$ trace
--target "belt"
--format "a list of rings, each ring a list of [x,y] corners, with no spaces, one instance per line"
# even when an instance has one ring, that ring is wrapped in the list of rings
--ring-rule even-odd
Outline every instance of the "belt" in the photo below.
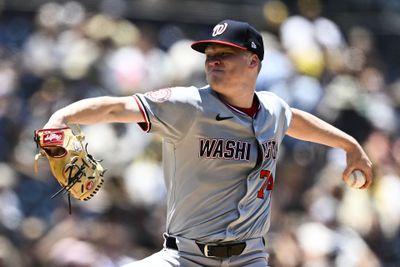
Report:
[[[246,242],[233,243],[217,244],[206,244],[200,243],[196,241],[196,243],[203,255],[207,257],[228,258],[233,256],[237,256],[241,254],[244,250],[246,246]],[[172,249],[179,250],[176,241],[176,237],[166,236],[166,247]]]

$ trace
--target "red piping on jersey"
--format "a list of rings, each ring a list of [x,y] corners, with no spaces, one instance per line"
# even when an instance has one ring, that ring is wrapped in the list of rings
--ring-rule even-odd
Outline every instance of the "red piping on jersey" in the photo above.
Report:
[[[146,127],[142,127],[141,124],[142,123],[138,123],[141,128],[146,132],[148,132],[150,129],[150,123],[144,108],[139,98],[135,95],[133,95],[133,97],[135,100],[143,117],[144,121],[144,125],[145,123]]]
[[[221,99],[222,102],[230,108],[237,112],[251,117],[254,118],[254,117],[260,109],[261,108],[260,105],[258,98],[257,99],[256,95],[250,108],[243,108],[234,106],[226,102]]]

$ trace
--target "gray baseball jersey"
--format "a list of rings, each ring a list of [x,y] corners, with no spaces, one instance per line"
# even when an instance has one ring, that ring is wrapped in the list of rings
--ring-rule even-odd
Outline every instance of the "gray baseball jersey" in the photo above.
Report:
[[[271,207],[271,195],[274,184],[277,156],[281,142],[289,126],[291,118],[291,110],[285,102],[271,92],[255,92],[260,102],[258,113],[253,118],[221,100],[211,88],[208,86],[200,89],[193,87],[182,87],[168,88],[141,94],[134,95],[146,122],[139,125],[146,131],[163,135],[163,164],[167,193],[167,233],[204,242],[223,242],[262,237],[267,231],[269,227]]]

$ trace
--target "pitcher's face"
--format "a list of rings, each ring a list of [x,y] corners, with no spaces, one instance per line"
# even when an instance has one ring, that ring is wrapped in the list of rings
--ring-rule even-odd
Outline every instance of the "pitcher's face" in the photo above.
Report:
[[[205,53],[206,57],[205,64],[205,69],[207,81],[213,89],[216,89],[226,87],[228,90],[230,86],[235,84],[246,78],[246,71],[249,66],[250,58],[253,54],[251,52],[237,48],[225,45],[211,44],[206,48]]]

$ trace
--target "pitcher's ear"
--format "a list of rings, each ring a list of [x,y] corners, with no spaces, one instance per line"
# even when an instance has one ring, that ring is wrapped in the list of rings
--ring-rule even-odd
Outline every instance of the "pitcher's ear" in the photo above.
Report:
[[[257,67],[258,65],[259,63],[260,65],[259,61],[260,61],[257,55],[256,54],[252,54],[249,59],[249,66],[252,67]]]

